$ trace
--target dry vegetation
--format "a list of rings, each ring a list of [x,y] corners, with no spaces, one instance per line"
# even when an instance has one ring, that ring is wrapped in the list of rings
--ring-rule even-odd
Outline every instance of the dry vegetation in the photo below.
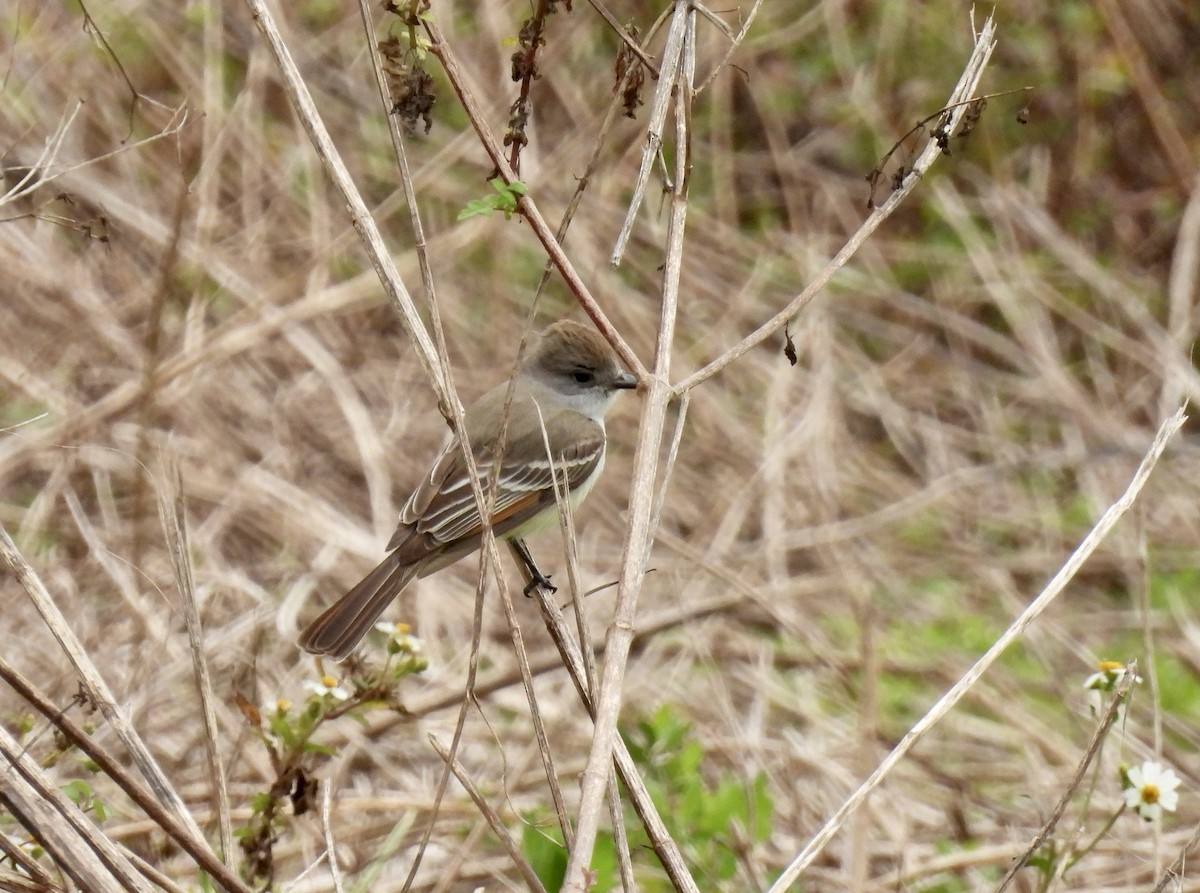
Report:
[[[622,726],[638,745],[655,722],[659,750],[639,762],[701,890],[764,890],[862,779],[1041,589],[1128,482],[1160,423],[1200,389],[1192,358],[1200,297],[1200,7],[1186,0],[1012,1],[998,8],[999,44],[983,82],[984,93],[1034,86],[1034,94],[999,98],[790,329],[799,363],[789,365],[781,332],[694,390],[646,581],[623,695]],[[7,188],[17,185],[61,124],[62,140],[36,188],[0,207],[0,516],[202,828],[216,840],[214,787],[179,589],[158,508],[177,466],[235,827],[277,775],[236,694],[272,713],[280,697],[302,704],[315,668],[293,643],[298,627],[377,562],[401,502],[446,433],[431,388],[281,87],[279,73],[242,3],[93,2],[89,24],[76,4],[8,2],[0,11],[0,150]],[[1153,891],[1200,822],[1199,459],[1190,422],[1171,444],[1138,502],[1055,604],[892,773],[792,888],[807,891],[990,891],[1051,815],[1095,731],[1081,684],[1099,658],[1137,659],[1144,679],[1053,834],[1059,853],[1100,840],[1063,875],[1024,868],[1010,890]],[[768,2],[731,62],[694,103],[692,177],[672,380],[697,370],[782,308],[861,224],[870,194],[864,177],[911,124],[941,107],[972,47],[964,5]],[[284,819],[271,852],[276,889],[332,890],[324,864],[293,885],[334,837],[346,889],[400,890],[432,811],[442,764],[426,738],[452,739],[469,661],[477,564],[467,561],[417,585],[391,613],[422,638],[431,667],[395,690],[406,716],[383,707],[325,722],[306,766],[332,794],[327,830],[314,812]],[[433,57],[434,127],[407,140],[456,385],[468,400],[509,370],[546,257],[520,218],[454,219],[467,202],[488,193],[489,162]],[[411,226],[354,2],[308,0],[279,9],[285,39],[410,288],[420,283]],[[553,226],[576,188],[609,105],[618,39],[587,3],[549,18],[521,175]],[[645,110],[612,126],[564,245],[602,307],[648,365],[658,324],[666,211],[655,180],[622,266],[607,264],[645,139]],[[477,705],[467,711],[458,759],[530,856],[557,824],[494,586],[484,609]],[[90,775],[7,687],[1,717],[59,784],[85,777],[106,808],[103,834],[194,891],[196,867],[105,777]],[[525,889],[518,871],[461,787],[448,788],[414,890]],[[517,94],[508,60],[529,3],[435,3],[432,10],[498,133]],[[611,417],[607,475],[577,519],[581,577],[589,587],[617,577],[640,402],[630,396]],[[574,814],[592,730],[530,599],[515,600],[569,814]],[[64,707],[77,689],[76,675],[13,575],[0,576],[2,656]],[[1103,830],[1122,800],[1117,766],[1153,757],[1184,778],[1180,808],[1155,825],[1126,814]],[[746,792],[761,814],[708,832],[698,827],[697,784]],[[702,17],[697,28],[699,80],[724,57],[730,38]],[[669,889],[653,854],[635,834],[634,863],[644,891]],[[579,312],[555,276],[534,324]],[[69,709],[122,762],[124,747],[99,716]],[[559,540],[549,532],[530,546],[565,581]],[[612,616],[612,589],[588,599],[597,640]],[[611,7],[645,35],[653,22],[639,3]],[[0,830],[15,847],[27,838],[0,806]],[[405,30],[374,5],[378,38]],[[1171,890],[1200,890],[1190,870]]]

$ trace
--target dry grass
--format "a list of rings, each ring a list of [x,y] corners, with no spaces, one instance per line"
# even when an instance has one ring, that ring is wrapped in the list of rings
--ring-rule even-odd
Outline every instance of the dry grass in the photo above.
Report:
[[[694,391],[643,594],[621,714],[630,728],[662,706],[691,723],[707,780],[768,778],[772,832],[765,842],[725,835],[738,871],[721,882],[690,852],[699,889],[765,889],[881,758],[1038,592],[1127,483],[1160,422],[1200,387],[1191,357],[1198,319],[1200,14],[1187,2],[1042,4],[1016,0],[998,11],[1000,40],[984,90],[1036,86],[1027,126],[1013,121],[1022,99],[998,100],[791,329],[800,363],[791,368],[776,336]],[[403,499],[445,434],[430,388],[280,88],[276,72],[241,4],[123,4],[88,7],[131,81],[146,97],[135,105],[118,68],[68,4],[10,4],[0,17],[0,150],[9,187],[81,99],[51,170],[107,155],[1,207],[0,238],[0,426],[0,485],[0,515],[202,827],[213,836],[212,789],[181,599],[156,503],[177,462],[236,825],[275,774],[233,698],[301,700],[313,666],[293,645],[296,628],[377,561]],[[1189,424],[1160,463],[1139,502],[1056,604],[898,768],[802,878],[800,890],[991,890],[1053,809],[1093,733],[1080,684],[1098,657],[1139,660],[1146,681],[1104,749],[1090,807],[1081,790],[1057,831],[1060,844],[1090,840],[1121,800],[1115,766],[1159,755],[1185,778],[1181,809],[1156,828],[1125,815],[1052,890],[1151,890],[1199,823],[1198,457]],[[799,292],[864,218],[869,169],[911,122],[939,108],[971,46],[959,5],[947,4],[766,4],[734,62],[696,102],[693,175],[673,378],[679,381],[749,333]],[[333,792],[330,821],[347,884],[370,865],[365,890],[400,890],[443,767],[425,735],[451,740],[468,660],[477,565],[468,561],[414,587],[393,615],[415,626],[432,664],[398,693],[413,717],[340,718],[320,732],[338,755],[311,765]],[[457,210],[487,191],[488,162],[434,64],[439,97],[432,133],[408,141],[456,383],[468,399],[507,373],[545,257],[524,224],[495,217],[456,224]],[[353,3],[287,4],[285,37],[411,288],[419,281],[412,237]],[[621,268],[607,266],[644,140],[643,121],[619,121],[566,240],[567,252],[620,332],[650,365],[658,315],[665,214],[654,186]],[[551,19],[522,174],[552,225],[574,190],[608,100],[616,39],[584,3]],[[479,710],[469,712],[458,758],[519,839],[523,814],[555,826],[502,611],[491,595],[484,616]],[[521,878],[465,793],[452,785],[415,887],[424,890],[519,889]],[[526,5],[436,3],[434,11],[499,132],[514,94],[507,60]],[[618,575],[639,406],[630,398],[611,417],[607,474],[577,518],[581,579],[594,586]],[[591,729],[531,602],[517,603],[568,808],[576,805]],[[65,705],[76,677],[14,579],[3,577],[3,656]],[[103,832],[194,890],[194,866],[116,791],[93,779],[111,811]],[[273,851],[280,890],[323,852],[322,823],[310,815],[289,820]],[[698,51],[702,75],[726,52],[728,38],[702,23]],[[589,598],[592,629],[601,636],[614,604],[611,590]],[[571,312],[566,290],[553,283],[538,324]],[[664,889],[650,852],[634,851],[645,890]],[[530,545],[566,579],[554,534]],[[2,715],[11,730],[27,708],[6,689]],[[291,889],[332,889],[322,866]],[[80,772],[70,756],[53,769],[61,783]],[[668,829],[687,820],[679,804],[663,809]],[[1010,889],[1042,889],[1031,868]],[[97,741],[121,752],[103,724]]]

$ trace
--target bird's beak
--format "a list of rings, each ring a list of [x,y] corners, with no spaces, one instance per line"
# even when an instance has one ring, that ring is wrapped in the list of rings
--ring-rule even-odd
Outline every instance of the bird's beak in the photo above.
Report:
[[[629,373],[622,373],[613,380],[612,387],[615,389],[636,389],[638,384],[637,377]]]

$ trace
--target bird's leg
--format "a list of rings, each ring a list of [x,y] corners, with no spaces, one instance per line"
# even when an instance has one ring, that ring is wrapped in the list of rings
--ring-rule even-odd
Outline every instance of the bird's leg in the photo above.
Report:
[[[522,566],[528,580],[522,592],[526,597],[530,596],[535,588],[541,588],[552,594],[557,592],[557,588],[552,584],[549,576],[542,573],[536,565],[524,541],[520,539],[510,540],[510,548]]]

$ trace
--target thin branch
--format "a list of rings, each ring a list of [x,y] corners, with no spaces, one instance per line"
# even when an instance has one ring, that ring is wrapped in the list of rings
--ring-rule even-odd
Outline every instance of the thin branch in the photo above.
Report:
[[[642,380],[648,375],[646,367],[608,318],[575,269],[529,194],[519,198],[518,208],[551,258],[567,286],[601,333],[611,345],[628,368]],[[509,185],[517,180],[486,120],[486,114],[467,85],[467,79],[456,57],[433,20],[428,19],[423,22],[432,43],[430,51],[437,56],[484,148],[503,181]]]
[[[162,805],[137,777],[98,744],[96,738],[65,716],[62,710],[10,664],[0,656],[0,678],[42,715],[67,739],[91,760],[171,839],[193,858],[200,867],[231,893],[250,893],[250,889],[209,848],[206,838],[178,819]]]
[[[172,111],[170,119],[158,132],[133,143],[123,145],[113,150],[82,161],[52,170],[53,163],[62,148],[69,126],[84,105],[83,101],[79,101],[47,140],[42,152],[18,182],[0,197],[0,206],[11,202],[62,177],[117,156],[143,147],[180,132],[188,124],[188,111],[186,105],[182,105]],[[0,219],[0,223],[20,219],[30,215],[14,215],[13,217]]]
[[[625,218],[616,238],[610,261],[615,267],[621,262],[646,190],[654,163],[660,153],[667,112],[676,86],[673,73],[677,70],[683,43],[684,21],[690,7],[676,3],[672,20],[663,52],[662,71],[670,76],[659,79],[651,106],[647,129],[647,136],[630,203]]]
[[[328,175],[347,203],[353,225],[359,233],[365,248],[389,299],[416,351],[416,355],[435,391],[441,406],[448,407],[451,396],[436,350],[392,259],[376,224],[340,156],[273,18],[262,0],[245,0],[253,19],[274,57],[293,107]]]
[[[696,90],[697,95],[703,92],[710,86],[729,63],[734,53],[738,50],[745,39],[751,26],[755,19],[762,4],[762,0],[755,0],[746,16],[737,34],[731,38],[731,42],[725,54]]]
[[[650,57],[646,54],[641,45],[621,24],[601,0],[589,0],[590,4],[596,11],[637,57],[656,81],[661,74]]]
[[[970,115],[971,119],[962,130],[963,137],[974,125],[974,121],[982,112],[989,100],[996,98],[1022,93],[1028,94],[1035,89],[1031,85],[1009,90],[986,94],[946,105],[919,120],[893,144],[877,163],[867,178],[872,187],[871,197],[868,206],[874,208],[875,188],[892,158],[912,137],[925,129],[928,124],[940,118],[942,122],[930,135],[945,154],[950,155],[949,140],[957,124],[955,119],[947,117],[947,113],[965,106],[971,107],[964,116]]]
[[[197,603],[188,542],[181,473],[176,462],[170,460],[157,496],[160,518],[166,537],[183,605],[196,686],[199,697],[207,758],[212,779],[223,859],[236,870],[236,850],[233,843],[231,812],[227,778],[218,743],[219,738],[212,682],[204,649],[204,632]]]
[[[821,852],[845,822],[927,732],[955,706],[1011,644],[1022,636],[1026,630],[1055,600],[1124,514],[1134,503],[1171,438],[1187,420],[1181,408],[1162,424],[1124,494],[1108,509],[1044,589],[976,663],[911,729],[875,770],[844,803],[779,877],[767,893],[785,893]]]
[[[466,434],[462,405],[454,388],[448,363],[435,347],[396,268],[377,226],[338,152],[270,12],[262,0],[245,0],[253,19],[273,54],[289,98],[330,178],[342,194],[374,268],[437,396],[440,410],[451,426],[464,459],[472,492],[480,511],[482,521],[480,559],[480,574],[476,592],[471,660],[468,668],[467,693],[458,716],[452,750],[460,740],[478,666],[478,647],[481,637],[485,572],[490,564],[502,590],[505,586],[484,493],[472,450]],[[411,887],[432,831],[431,822],[415,857],[404,889]],[[447,769],[438,781],[438,800],[444,795],[449,774]]]
[[[577,544],[569,495],[565,490],[565,482],[556,475],[554,485],[568,567],[569,587],[573,601],[579,638],[573,640],[552,593],[538,586],[537,594],[547,630],[559,651],[561,665],[567,669],[585,708],[591,717],[595,719],[594,698],[599,687],[590,630],[587,620],[586,596],[579,583]],[[682,893],[693,893],[696,889],[679,850],[663,824],[620,735],[615,738],[614,764],[609,767],[608,805],[623,887],[627,892],[636,890],[626,830],[624,824],[617,778],[620,774],[659,858],[676,890]],[[514,556],[518,555],[515,545],[510,543]],[[586,649],[578,643],[587,643]]]
[[[1175,861],[1164,873],[1153,889],[1151,893],[1164,893],[1171,884],[1179,884],[1184,875],[1188,857],[1190,853],[1200,841],[1200,824],[1197,824],[1193,834],[1180,850],[1179,854]],[[1181,889],[1178,885],[1173,890]]]
[[[539,753],[554,807],[566,845],[570,848],[574,838],[566,805],[556,771],[550,742],[537,700],[533,675],[524,641],[524,637],[510,592],[506,587],[501,598],[504,613],[530,711],[530,716]],[[523,562],[518,562],[519,567],[524,567]]]
[[[813,281],[786,306],[760,327],[737,344],[677,385],[674,393],[680,394],[711,378],[783,327],[808,304],[906,198],[941,153],[938,143],[932,138],[899,188],[890,194],[887,200],[872,212],[858,230]],[[995,44],[995,26],[993,18],[989,16],[977,37],[974,50],[947,104],[952,109],[946,133],[952,133],[967,110],[966,103],[974,94]]]
[[[70,111],[61,118],[53,134],[46,140],[40,155],[26,170],[23,176],[6,192],[0,196],[0,207],[29,193],[47,181],[47,177],[43,173],[53,162],[61,150],[71,124],[82,108],[84,103],[80,99]],[[2,222],[20,218],[8,218]]]
[[[654,369],[645,398],[635,456],[627,526],[616,606],[609,630],[601,685],[595,699],[595,726],[587,766],[583,774],[575,849],[571,852],[562,893],[581,893],[585,891],[614,752],[625,671],[634,631],[639,597],[646,572],[648,549],[654,532],[651,525],[659,463],[659,454],[671,392],[668,381],[681,275],[684,233],[687,219],[690,164],[691,107],[695,60],[695,13],[688,0],[677,0],[675,16],[666,42],[679,45],[677,70],[664,63],[662,86],[668,73],[674,95],[675,143],[675,183],[669,213],[663,277],[663,293]]]
[[[699,888],[691,877],[681,852],[658,812],[639,773],[638,768],[622,738],[618,735],[614,740],[613,762],[647,834],[649,840],[675,889],[681,893],[699,893]],[[539,588],[537,594],[547,629],[559,652],[558,664],[567,668],[577,693],[590,716],[595,717],[594,700],[588,689],[584,655],[579,645],[572,637],[567,623],[556,602]]]
[[[429,740],[437,753],[442,758],[471,798],[494,833],[502,843],[530,890],[536,893],[546,893],[545,889],[520,847],[509,832],[507,827],[479,790],[464,768],[456,759],[452,759],[449,751],[434,735],[430,734]]]
[[[596,170],[599,166],[608,134],[617,121],[624,106],[622,95],[624,91],[632,82],[637,67],[631,65],[617,85],[593,143],[591,154],[585,166],[583,174],[578,177],[576,188],[564,211],[555,235],[556,241],[561,245],[565,245],[568,229]],[[547,262],[535,293],[535,300],[542,294],[554,269],[554,263],[551,257]],[[668,11],[664,11],[647,32],[646,41],[651,41],[668,18]]]
[[[732,579],[723,578],[729,585],[722,594],[644,616],[639,620],[635,643],[650,641],[665,631],[678,628],[701,618],[736,612],[752,593],[736,588],[736,578],[730,573]],[[417,695],[405,703],[404,715],[386,715],[372,722],[369,727],[372,735],[381,737],[398,726],[410,723],[415,719],[459,706],[463,697],[460,690],[448,687]],[[513,666],[495,672],[473,688],[474,696],[482,699],[521,682],[520,672]],[[560,651],[547,649],[531,657],[531,668],[535,677],[563,669],[564,661]],[[580,692],[590,698],[585,673],[580,669]],[[600,640],[588,644],[602,655],[604,643]],[[664,535],[664,542],[671,545],[672,539]],[[711,573],[717,573],[708,566],[704,567]]]
[[[123,851],[99,829],[22,748],[5,727],[0,726],[0,763],[4,768],[0,773],[0,798],[27,831],[44,844],[60,868],[87,890],[99,893],[124,890],[134,893],[153,893],[153,889],[130,862]]]
[[[170,808],[197,838],[204,839],[202,832],[133,725],[124,715],[107,684],[38,575],[23,557],[5,528],[0,523],[0,553],[26,592],[73,666],[88,695],[128,749],[134,761],[161,802]]]
[[[1012,864],[994,893],[1002,893],[1007,889],[1018,872],[1027,865],[1030,860],[1053,833],[1089,767],[1099,752],[1111,728],[1118,718],[1121,706],[1126,703],[1130,689],[1137,680],[1137,662],[1130,662],[1124,677],[1113,696],[1071,778],[1047,820],[1026,849]],[[1064,868],[1068,860],[1063,860]]]
[[[320,817],[321,824],[330,870],[336,893],[343,893],[343,886],[340,869],[336,857],[336,842],[333,834],[331,818],[332,804],[332,793],[330,785],[325,785],[323,789]]]
[[[138,103],[146,97],[135,87],[130,77],[115,51],[90,13],[82,0],[76,0],[84,16],[84,30],[91,32],[116,67],[130,92],[132,97],[129,109],[128,122],[129,131],[126,140],[132,135],[134,127],[134,117],[137,110]]]

